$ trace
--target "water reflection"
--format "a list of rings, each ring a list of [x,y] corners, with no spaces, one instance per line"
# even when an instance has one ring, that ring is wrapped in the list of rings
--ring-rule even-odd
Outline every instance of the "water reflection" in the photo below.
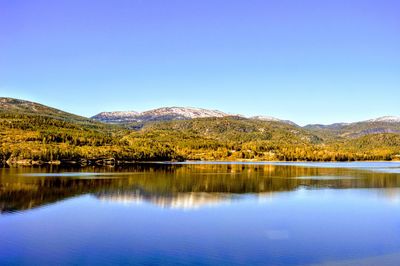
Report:
[[[11,213],[35,208],[81,195],[89,194],[103,201],[110,201],[126,204],[147,202],[165,208],[178,208],[189,209],[212,205],[239,199],[248,194],[255,194],[263,196],[273,193],[298,190],[299,188],[312,189],[320,189],[375,188],[382,189],[378,194],[394,201],[399,200],[400,174],[389,171],[378,172],[349,167],[343,168],[323,167],[308,167],[304,165],[288,165],[216,164],[143,164],[125,168],[89,168],[75,169],[51,168],[13,168],[0,170],[0,213]]]
[[[224,193],[212,193],[194,192],[176,193],[169,195],[163,195],[151,194],[138,190],[134,192],[130,191],[122,192],[107,192],[97,193],[96,196],[99,200],[110,201],[125,204],[139,204],[144,202],[148,202],[164,208],[189,209],[195,209],[199,208],[203,206],[211,206],[216,205],[224,201],[229,202],[235,197],[230,194]]]

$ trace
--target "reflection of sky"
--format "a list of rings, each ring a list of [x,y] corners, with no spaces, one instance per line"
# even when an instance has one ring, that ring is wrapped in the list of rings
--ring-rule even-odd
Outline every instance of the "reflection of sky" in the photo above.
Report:
[[[176,209],[164,209],[152,204],[132,205],[127,206],[111,202],[105,204],[93,197],[87,196],[76,198],[53,205],[16,215],[2,216],[0,220],[0,264],[12,260],[24,264],[73,264],[130,263],[134,262],[152,264],[160,262],[171,265],[180,262],[187,264],[193,263],[216,264],[294,264],[317,263],[329,261],[361,259],[366,257],[383,255],[400,251],[400,205],[389,204],[380,194],[383,190],[368,189],[364,190],[313,190],[301,189],[293,192],[275,193],[272,199],[265,202],[259,201],[258,197],[249,195],[228,205],[224,204],[189,212]]]

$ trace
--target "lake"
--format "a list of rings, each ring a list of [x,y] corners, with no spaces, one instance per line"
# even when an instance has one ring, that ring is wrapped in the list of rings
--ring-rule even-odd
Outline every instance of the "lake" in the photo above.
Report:
[[[400,257],[400,163],[369,163],[159,163],[139,164],[126,168],[0,168],[0,265],[112,265],[119,264],[144,265],[399,265]]]

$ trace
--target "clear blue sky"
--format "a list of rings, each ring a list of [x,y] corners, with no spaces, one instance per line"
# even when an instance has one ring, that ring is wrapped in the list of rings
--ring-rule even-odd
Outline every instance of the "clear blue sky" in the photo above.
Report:
[[[144,110],[162,106],[191,106],[218,109],[227,112],[249,115],[269,115],[292,120],[300,124],[320,122],[325,123],[360,120],[385,115],[400,115],[400,0],[253,0],[124,0],[94,1],[68,0],[53,1],[25,0],[1,0],[0,5],[0,95],[31,100],[85,116],[91,116],[101,111],[124,110]]]

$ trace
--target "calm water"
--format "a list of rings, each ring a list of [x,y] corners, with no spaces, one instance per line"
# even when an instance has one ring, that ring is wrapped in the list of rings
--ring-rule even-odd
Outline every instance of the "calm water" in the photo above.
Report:
[[[400,265],[400,163],[306,164],[246,164],[214,163],[210,164],[145,164],[123,169],[111,168],[91,168],[81,169],[41,168],[0,169],[0,265],[72,265],[82,264],[105,265],[125,264],[138,265],[324,265]]]

